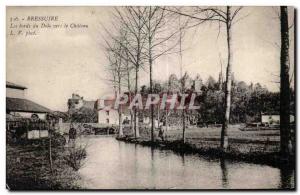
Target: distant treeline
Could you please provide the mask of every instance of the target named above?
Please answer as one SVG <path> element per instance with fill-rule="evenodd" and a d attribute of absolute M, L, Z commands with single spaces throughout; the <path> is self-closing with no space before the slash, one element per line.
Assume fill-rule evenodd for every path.
<path fill-rule="evenodd" d="M 270 91 L 259 83 L 254 83 L 248 84 L 243 81 L 232 80 L 232 93 L 231 106 L 230 123 L 239 123 L 260 122 L 262 113 L 275 114 L 279 114 L 280 108 L 280 96 L 279 92 L 272 92 Z M 225 82 L 220 78 L 216 81 L 211 75 L 204 83 L 198 74 L 193 80 L 188 74 L 185 74 L 185 87 L 186 91 L 192 91 L 198 94 L 195 100 L 195 105 L 200 105 L 200 109 L 195 111 L 187 111 L 187 117 L 191 118 L 199 124 L 210 123 L 214 123 L 221 124 L 223 119 Z M 73 122 L 97 122 L 97 111 L 85 108 L 82 108 L 71 114 L 64 113 L 62 117 L 64 122 L 70 122 L 72 117 Z M 181 80 L 173 73 L 166 82 L 154 81 L 153 88 L 153 93 L 160 93 L 164 92 L 175 93 L 179 93 L 180 91 Z M 295 113 L 295 106 L 294 102 L 295 97 L 294 89 L 292 89 L 291 98 L 291 113 Z M 157 109 L 153 115 L 157 118 L 159 115 L 160 120 L 164 120 L 166 112 L 164 111 L 157 112 Z M 143 85 L 140 89 L 140 94 L 147 95 L 149 92 L 149 86 Z M 172 111 L 168 113 L 171 118 L 176 118 L 181 116 L 180 112 Z M 149 110 L 146 110 L 138 115 L 144 116 L 150 116 Z"/>
<path fill-rule="evenodd" d="M 261 113 L 275 114 L 279 114 L 280 108 L 280 96 L 279 92 L 270 92 L 267 88 L 262 86 L 260 83 L 250 84 L 249 85 L 243 81 L 232 80 L 232 93 L 231 106 L 230 123 L 234 123 L 257 122 L 261 120 Z M 222 123 L 223 118 L 224 100 L 225 83 L 220 77 L 217 82 L 212 76 L 209 76 L 206 82 L 203 82 L 198 74 L 193 80 L 187 73 L 185 76 L 186 83 L 185 88 L 188 92 L 191 90 L 197 92 L 198 96 L 197 96 L 195 104 L 201 106 L 196 115 L 198 123 Z M 172 74 L 167 82 L 154 81 L 154 93 L 167 92 L 179 92 L 181 81 L 176 75 Z M 294 93 L 292 88 L 291 98 L 291 112 L 295 114 L 294 97 Z M 149 87 L 144 85 L 145 86 L 141 86 L 141 93 L 147 94 L 149 91 Z M 186 112 L 191 114 L 195 115 L 195 112 Z"/>

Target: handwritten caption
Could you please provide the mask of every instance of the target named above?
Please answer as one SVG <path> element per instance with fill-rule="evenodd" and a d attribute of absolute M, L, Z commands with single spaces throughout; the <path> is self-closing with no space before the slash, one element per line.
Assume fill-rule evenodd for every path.
<path fill-rule="evenodd" d="M 75 22 L 67 23 L 60 21 L 60 20 L 59 16 L 30 16 L 22 17 L 17 16 L 13 17 L 9 17 L 9 22 L 8 26 L 9 30 L 8 35 L 11 36 L 24 36 L 24 37 L 40 35 L 41 31 L 49 30 L 70 29 L 87 29 L 89 26 L 86 24 L 77 23 Z"/>

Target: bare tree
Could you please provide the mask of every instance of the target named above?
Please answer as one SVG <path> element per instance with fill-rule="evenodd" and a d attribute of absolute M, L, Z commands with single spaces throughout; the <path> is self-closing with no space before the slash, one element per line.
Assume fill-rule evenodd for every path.
<path fill-rule="evenodd" d="M 296 34 L 295 21 L 296 17 L 294 17 L 295 15 L 295 11 L 293 7 L 287 7 L 288 17 L 289 41 L 289 61 L 288 59 L 289 65 L 289 73 L 290 79 L 289 78 L 290 87 L 292 88 L 296 85 L 294 84 L 295 80 L 295 76 L 294 72 L 295 72 L 294 68 L 295 60 L 293 60 L 294 56 L 294 48 L 290 47 L 293 43 L 295 41 L 294 36 Z M 273 78 L 270 82 L 277 84 L 278 84 L 278 88 L 280 91 L 280 73 L 271 72 L 270 70 L 266 70 Z M 276 6 L 278 7 L 273 7 L 273 11 L 275 16 L 271 17 L 273 19 L 279 20 L 278 21 L 280 25 L 281 21 L 280 6 Z M 276 41 L 272 41 L 261 39 L 265 42 L 271 45 L 278 50 L 280 54 L 281 49 L 281 45 L 280 44 L 276 39 Z"/>
<path fill-rule="evenodd" d="M 177 13 L 177 14 L 188 17 L 197 21 L 197 22 L 194 26 L 201 24 L 205 22 L 217 22 L 220 28 L 221 24 L 225 25 L 226 29 L 227 45 L 227 67 L 226 74 L 225 97 L 225 107 L 224 118 L 222 126 L 221 137 L 221 149 L 226 150 L 228 147 L 228 126 L 230 117 L 231 97 L 232 72 L 233 51 L 232 48 L 232 28 L 235 23 L 244 17 L 237 18 L 237 16 L 242 9 L 242 7 L 238 7 L 234 8 L 228 5 L 224 10 L 220 7 L 206 7 L 208 8 L 195 7 L 191 8 L 191 12 L 186 12 L 179 9 L 166 9 L 173 13 Z"/>
<path fill-rule="evenodd" d="M 146 7 L 125 7 L 120 9 L 115 8 L 115 14 L 117 21 L 117 25 L 121 25 L 123 30 L 126 32 L 126 36 L 124 36 L 122 41 L 117 38 L 112 36 L 112 39 L 121 45 L 122 49 L 124 52 L 120 53 L 116 50 L 111 47 L 111 43 L 107 41 L 106 42 L 110 49 L 123 59 L 129 61 L 133 65 L 135 73 L 135 89 L 134 91 L 137 95 L 139 87 L 139 72 L 142 67 L 143 69 L 145 58 L 144 54 L 147 36 L 144 32 L 145 21 L 144 20 L 144 16 L 146 13 Z M 138 109 L 134 106 L 134 134 L 136 138 L 139 137 L 138 116 Z M 112 32 L 107 31 L 108 35 Z M 116 29 L 120 29 L 117 26 Z"/>
<path fill-rule="evenodd" d="M 132 67 L 132 66 L 129 59 L 129 55 L 127 50 L 123 51 L 125 52 L 125 60 L 124 58 L 125 66 L 126 78 L 127 84 L 128 98 L 131 102 L 132 98 L 132 83 L 133 77 L 132 79 L 132 74 L 134 67 Z M 131 109 L 130 111 L 130 126 L 132 130 L 132 132 L 134 132 L 133 117 L 133 113 Z M 126 33 L 124 36 L 126 37 Z M 126 44 L 125 42 L 125 46 L 126 48 Z"/>
<path fill-rule="evenodd" d="M 117 20 L 115 27 L 118 31 L 121 27 L 124 40 L 120 40 L 117 36 L 111 36 L 112 40 L 120 44 L 124 52 L 121 53 L 112 47 L 111 41 L 105 40 L 109 49 L 118 55 L 127 63 L 131 65 L 127 72 L 131 71 L 133 66 L 135 74 L 135 94 L 138 94 L 139 84 L 139 72 L 141 68 L 145 69 L 145 65 L 148 61 L 150 78 L 150 92 L 153 92 L 153 64 L 160 56 L 169 54 L 178 44 L 178 41 L 172 41 L 172 44 L 166 45 L 167 41 L 178 35 L 178 30 L 167 29 L 166 26 L 168 16 L 172 14 L 166 12 L 166 10 L 159 7 L 125 7 L 120 9 L 115 8 L 115 17 Z M 138 110 L 134 107 L 134 131 L 135 137 L 139 137 L 138 122 Z M 153 129 L 154 125 L 153 116 L 154 109 L 152 104 L 151 109 L 151 139 L 153 142 L 154 136 Z M 111 31 L 106 30 L 110 36 Z M 128 81 L 128 86 L 131 85 Z"/>
<path fill-rule="evenodd" d="M 180 33 L 179 38 L 179 48 L 180 64 L 180 73 L 181 89 L 181 94 L 184 94 L 185 92 L 185 77 L 186 73 L 184 76 L 182 75 L 183 71 L 183 65 L 182 60 L 183 62 L 182 49 L 182 34 L 181 21 L 181 17 L 179 17 L 179 29 Z M 182 142 L 185 143 L 185 127 L 186 129 L 185 120 L 185 109 L 182 109 Z"/>
<path fill-rule="evenodd" d="M 186 123 L 186 112 L 185 108 L 183 109 L 182 110 L 182 141 L 184 145 L 186 139 L 185 139 Z M 181 78 L 181 92 L 182 98 L 186 98 L 182 96 L 185 95 L 185 86 L 187 78 L 187 72 L 185 72 L 185 73 Z M 185 102 L 184 105 L 182 106 L 185 106 Z M 184 99 L 183 101 L 185 101 Z"/>
<path fill-rule="evenodd" d="M 108 69 L 112 79 L 108 79 L 112 84 L 113 82 L 113 87 L 116 95 L 118 92 L 117 93 L 118 83 L 120 87 L 123 86 L 127 89 L 129 102 L 131 99 L 132 101 L 132 87 L 133 75 L 132 75 L 135 68 L 132 64 L 131 61 L 127 48 L 128 48 L 128 44 L 126 40 L 127 36 L 127 31 L 122 27 L 125 27 L 121 25 L 118 30 L 119 30 L 119 34 L 116 36 L 111 38 L 110 43 L 107 39 L 106 42 L 106 51 L 108 55 L 109 64 L 110 64 Z M 132 130 L 133 134 L 134 132 L 133 117 L 133 113 L 131 109 L 130 111 L 130 126 Z M 116 61 L 112 61 L 111 58 L 118 58 L 119 64 L 120 69 L 116 69 L 115 65 Z M 118 44 L 118 48 L 111 46 L 113 45 L 112 43 Z M 119 82 L 116 81 L 120 78 L 121 78 Z M 121 90 L 119 90 L 119 93 L 121 93 Z"/>
<path fill-rule="evenodd" d="M 108 47 L 106 51 L 109 64 L 107 68 L 111 74 L 110 74 L 112 78 L 111 82 L 113 83 L 114 89 L 116 95 L 117 97 L 117 94 L 121 95 L 122 93 L 123 80 L 122 78 L 130 73 L 126 72 L 129 71 L 127 66 L 125 66 L 129 63 L 125 62 L 121 56 L 125 52 L 122 47 L 121 42 L 123 41 L 124 37 L 121 36 L 117 39 L 119 40 L 118 42 L 114 41 L 113 47 Z M 121 137 L 123 136 L 122 117 L 122 106 L 118 106 L 119 126 L 119 136 Z"/>
<path fill-rule="evenodd" d="M 146 58 L 148 59 L 149 69 L 150 93 L 151 95 L 153 92 L 153 65 L 154 61 L 163 55 L 167 54 L 173 50 L 178 44 L 178 41 L 173 41 L 172 45 L 167 43 L 178 34 L 178 30 L 169 31 L 171 30 L 166 28 L 168 22 L 168 28 L 170 28 L 171 18 L 168 16 L 172 15 L 165 10 L 157 6 L 149 6 L 144 16 L 145 26 L 145 33 L 147 36 L 148 46 L 146 47 L 147 51 L 145 53 Z M 154 105 L 152 104 L 150 108 L 151 116 L 151 141 L 154 141 Z"/>
<path fill-rule="evenodd" d="M 122 92 L 121 89 L 121 81 L 124 74 L 124 70 L 122 65 L 122 57 L 121 59 L 118 55 L 114 55 L 116 56 L 116 62 L 115 66 L 117 77 L 118 89 L 118 93 L 120 96 Z M 122 106 L 118 106 L 119 123 L 119 136 L 122 137 L 123 135 L 122 118 Z M 122 48 L 121 45 L 118 45 L 119 54 L 120 53 L 122 52 Z"/>

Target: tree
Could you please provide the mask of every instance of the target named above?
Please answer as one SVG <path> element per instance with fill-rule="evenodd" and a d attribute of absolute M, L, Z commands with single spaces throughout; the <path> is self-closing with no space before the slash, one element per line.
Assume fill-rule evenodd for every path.
<path fill-rule="evenodd" d="M 132 74 L 133 69 L 134 71 L 134 66 L 133 68 L 130 62 L 129 55 L 127 50 L 125 50 L 125 60 L 124 58 L 125 64 L 126 77 L 127 83 L 128 98 L 131 102 L 132 98 L 132 79 L 133 81 Z M 132 132 L 134 132 L 133 119 L 133 113 L 131 109 L 130 111 L 130 126 L 132 130 Z M 125 46 L 126 48 L 126 45 Z"/>
<path fill-rule="evenodd" d="M 178 79 L 176 75 L 175 74 L 171 74 L 169 77 L 167 85 L 167 91 L 169 91 L 173 93 L 179 92 L 180 86 L 179 80 Z"/>
<path fill-rule="evenodd" d="M 183 95 L 185 91 L 184 87 L 185 85 L 185 78 L 182 73 L 183 73 L 183 62 L 182 45 L 182 30 L 183 30 L 181 26 L 181 17 L 179 17 L 179 27 L 180 31 L 179 40 L 179 49 L 180 65 L 180 80 L 181 88 L 180 86 L 181 95 Z M 182 109 L 182 139 L 183 145 L 185 142 L 185 109 Z"/>
<path fill-rule="evenodd" d="M 193 9 L 193 13 L 184 13 L 183 11 L 176 9 L 177 10 L 167 9 L 172 12 L 180 15 L 185 16 L 198 21 L 196 25 L 201 24 L 208 21 L 212 22 L 216 22 L 220 25 L 220 24 L 224 24 L 226 28 L 227 46 L 227 63 L 225 87 L 225 101 L 224 118 L 222 126 L 221 135 L 221 149 L 225 151 L 228 147 L 228 127 L 230 115 L 231 99 L 232 72 L 232 61 L 233 57 L 232 42 L 232 28 L 234 23 L 238 21 L 236 18 L 242 7 L 238 7 L 234 9 L 230 6 L 228 6 L 224 9 L 216 7 L 212 7 L 204 8 L 196 7 Z"/>
<path fill-rule="evenodd" d="M 169 94 L 173 94 L 179 92 L 180 87 L 180 83 L 176 75 L 175 74 L 171 74 L 168 79 L 166 83 L 165 84 L 165 93 L 166 91 L 169 99 Z M 165 123 L 166 129 L 168 132 L 169 120 L 169 115 L 171 114 L 170 107 L 167 105 L 165 108 Z"/>
<path fill-rule="evenodd" d="M 144 16 L 145 28 L 145 34 L 147 34 L 147 42 L 148 40 L 147 52 L 145 52 L 146 57 L 148 58 L 149 70 L 150 95 L 154 92 L 153 89 L 153 65 L 154 61 L 163 55 L 167 54 L 170 51 L 177 45 L 176 41 L 169 45 L 167 44 L 169 40 L 173 38 L 178 32 L 176 30 L 170 33 L 169 32 L 171 31 L 166 29 L 166 23 L 171 19 L 167 16 L 171 14 L 166 12 L 165 9 L 162 9 L 158 6 L 149 6 Z M 152 103 L 150 107 L 151 117 L 151 141 L 154 141 L 154 106 Z M 166 44 L 166 48 L 162 49 L 160 48 Z M 170 26 L 170 21 L 167 25 Z"/>
<path fill-rule="evenodd" d="M 292 144 L 290 137 L 290 93 L 289 70 L 289 36 L 288 15 L 288 11 L 287 6 L 280 6 L 280 19 L 281 37 L 281 41 L 280 64 L 280 146 L 281 154 L 283 159 L 287 159 L 291 152 L 288 146 Z"/>
<path fill-rule="evenodd" d="M 181 86 L 181 97 L 179 98 L 186 98 L 182 96 L 186 95 L 185 94 L 186 89 L 187 91 L 186 85 L 187 87 L 187 82 L 189 78 L 189 76 L 186 71 L 185 73 L 180 80 Z M 185 138 L 186 122 L 186 110 L 184 107 L 182 110 L 182 129 L 183 127 L 182 132 L 182 142 L 185 143 Z M 186 106 L 186 103 L 184 99 L 183 102 L 184 100 L 184 105 L 182 106 Z"/>
<path fill-rule="evenodd" d="M 207 80 L 207 88 L 212 90 L 217 88 L 218 87 L 217 84 L 216 80 L 211 76 L 209 76 Z"/>
<path fill-rule="evenodd" d="M 129 61 L 133 65 L 135 72 L 135 93 L 137 93 L 139 88 L 138 84 L 140 68 L 145 68 L 146 63 L 148 62 L 150 71 L 149 70 L 150 84 L 150 93 L 153 93 L 153 64 L 158 57 L 168 54 L 177 45 L 177 41 L 171 41 L 171 45 L 166 43 L 178 34 L 178 30 L 173 30 L 165 27 L 168 22 L 168 27 L 170 26 L 170 21 L 172 17 L 166 18 L 171 14 L 157 6 L 141 7 L 130 7 L 132 6 L 119 9 L 115 8 L 115 14 L 119 26 L 114 25 L 116 29 L 122 28 L 126 35 L 125 37 L 125 41 L 121 41 L 117 38 L 113 38 L 114 41 L 120 42 L 125 51 L 126 55 L 122 54 L 118 54 L 125 60 Z M 138 118 L 137 109 L 134 107 L 134 127 L 135 137 L 139 137 L 138 124 Z M 153 130 L 154 125 L 153 116 L 153 105 L 151 105 L 151 141 L 154 137 Z M 107 35 L 112 32 L 107 30 Z M 119 53 L 115 49 L 114 52 Z M 109 46 L 110 43 L 106 42 Z"/>
<path fill-rule="evenodd" d="M 113 79 L 113 83 L 116 94 L 117 94 L 121 95 L 122 91 L 121 89 L 122 87 L 122 79 L 125 75 L 126 73 L 127 67 L 124 67 L 123 59 L 118 55 L 124 52 L 122 45 L 118 42 L 117 42 L 112 50 L 117 52 L 113 52 L 109 49 L 107 50 L 107 54 L 109 62 L 109 66 L 108 68 L 110 71 L 112 75 Z M 118 106 L 119 126 L 119 135 L 120 137 L 123 136 L 122 117 L 122 107 L 120 106 Z M 120 39 L 122 40 L 122 36 Z"/>
<path fill-rule="evenodd" d="M 193 81 L 192 90 L 193 88 L 194 92 L 199 93 L 201 90 L 202 84 L 203 86 L 202 80 L 200 74 L 197 74 L 194 80 Z"/>
<path fill-rule="evenodd" d="M 120 53 L 112 47 L 110 42 L 106 41 L 106 43 L 111 50 L 123 59 L 129 61 L 133 65 L 135 73 L 135 88 L 134 93 L 137 94 L 139 87 L 139 71 L 143 66 L 146 59 L 144 53 L 147 41 L 147 37 L 144 31 L 145 22 L 144 18 L 146 13 L 146 7 L 135 7 L 129 6 L 119 9 L 115 8 L 115 15 L 117 20 L 115 28 L 119 30 L 121 25 L 122 31 L 126 32 L 126 36 L 123 36 L 123 39 L 121 41 L 119 38 L 112 36 L 111 37 L 114 41 L 120 44 L 124 52 Z M 134 134 L 136 138 L 139 137 L 138 116 L 138 109 L 134 106 Z M 112 33 L 110 31 L 106 30 L 109 35 Z"/>

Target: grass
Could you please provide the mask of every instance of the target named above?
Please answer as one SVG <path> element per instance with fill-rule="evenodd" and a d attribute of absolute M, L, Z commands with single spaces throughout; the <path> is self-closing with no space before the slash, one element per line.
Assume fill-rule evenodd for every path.
<path fill-rule="evenodd" d="M 266 164 L 274 166 L 280 166 L 279 156 L 280 142 L 279 130 L 244 131 L 239 130 L 239 126 L 230 126 L 228 131 L 229 139 L 229 147 L 226 152 L 220 151 L 220 146 L 221 128 L 210 127 L 208 128 L 199 128 L 195 127 L 186 129 L 186 141 L 184 145 L 182 142 L 182 130 L 179 129 L 175 130 L 170 130 L 165 133 L 165 141 L 162 141 L 158 136 L 158 130 L 155 131 L 155 143 L 151 142 L 150 137 L 150 128 L 140 128 L 140 138 L 135 139 L 130 129 L 124 129 L 125 137 L 118 139 L 128 142 L 174 150 L 175 152 L 194 153 L 198 153 L 205 156 L 231 158 L 229 159 L 240 160 L 262 164 Z"/>
<path fill-rule="evenodd" d="M 50 168 L 48 147 L 46 142 L 35 144 L 7 144 L 6 151 L 6 180 L 7 188 L 11 190 L 51 190 L 80 189 L 80 178 L 76 171 L 74 171 L 72 167 L 68 165 L 68 163 L 65 158 L 67 155 L 67 150 L 65 150 L 64 146 L 57 146 L 52 148 L 53 167 L 53 171 L 51 172 Z"/>

